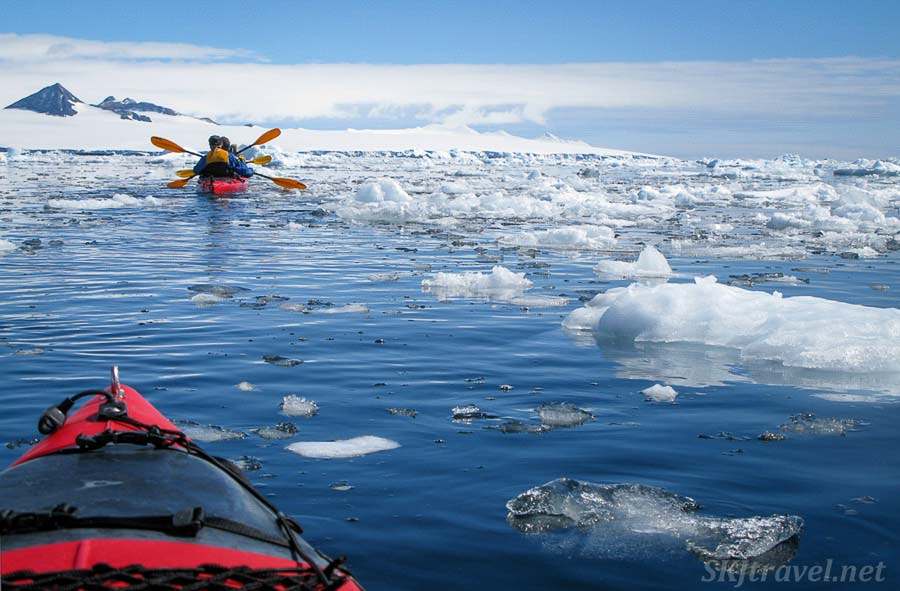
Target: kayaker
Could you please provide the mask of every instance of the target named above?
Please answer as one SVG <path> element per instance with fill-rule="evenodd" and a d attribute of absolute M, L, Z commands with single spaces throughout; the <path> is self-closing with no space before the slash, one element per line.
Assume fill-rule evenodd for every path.
<path fill-rule="evenodd" d="M 193 169 L 194 173 L 201 176 L 228 177 L 232 176 L 251 177 L 255 172 L 227 149 L 223 143 L 229 139 L 214 135 L 209 138 L 210 151 L 203 155 Z"/>

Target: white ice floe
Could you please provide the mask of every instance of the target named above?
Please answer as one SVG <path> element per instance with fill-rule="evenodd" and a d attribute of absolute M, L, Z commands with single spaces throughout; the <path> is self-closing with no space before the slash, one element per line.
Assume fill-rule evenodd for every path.
<path fill-rule="evenodd" d="M 0 239 L 0 252 L 15 250 L 16 248 L 15 244 L 9 241 L 4 239 Z"/>
<path fill-rule="evenodd" d="M 615 231 L 605 226 L 589 226 L 584 225 L 555 228 L 532 232 L 525 231 L 513 234 L 508 234 L 498 237 L 498 243 L 502 246 L 530 247 L 565 250 L 591 250 L 608 249 L 616 244 Z"/>
<path fill-rule="evenodd" d="M 495 301 L 509 301 L 517 297 L 522 296 L 523 292 L 532 286 L 532 282 L 526 278 L 524 273 L 517 273 L 501 266 L 493 266 L 491 273 L 467 272 L 461 274 L 443 273 L 436 273 L 432 279 L 426 279 L 421 282 L 423 292 L 433 293 L 438 299 L 443 300 L 455 297 L 469 297 L 484 298 Z"/>
<path fill-rule="evenodd" d="M 256 385 L 246 381 L 242 381 L 235 386 L 242 391 L 252 391 L 256 389 Z"/>
<path fill-rule="evenodd" d="M 154 207 L 162 205 L 162 201 L 152 196 L 148 196 L 143 199 L 126 194 L 118 193 L 107 199 L 102 198 L 84 199 L 51 199 L 47 201 L 48 207 L 57 209 L 80 210 L 92 210 L 118 208 L 139 207 Z"/>
<path fill-rule="evenodd" d="M 634 277 L 647 277 L 651 278 L 662 277 L 668 277 L 672 275 L 672 270 L 663 254 L 651 245 L 647 245 L 641 252 L 636 262 L 606 261 L 600 261 L 594 268 L 595 272 L 601 275 L 629 278 Z"/>
<path fill-rule="evenodd" d="M 308 400 L 304 397 L 293 395 L 288 395 L 283 398 L 280 406 L 282 414 L 289 416 L 311 417 L 318 413 L 318 406 L 316 402 L 312 400 Z"/>
<path fill-rule="evenodd" d="M 412 199 L 408 193 L 400 186 L 398 182 L 390 178 L 383 178 L 363 184 L 357 191 L 354 200 L 365 203 L 382 203 L 387 201 L 394 202 L 407 202 Z"/>
<path fill-rule="evenodd" d="M 783 297 L 780 292 L 765 293 L 719 284 L 715 277 L 696 278 L 692 284 L 637 285 L 612 289 L 596 296 L 584 307 L 571 312 L 563 322 L 566 328 L 592 331 L 604 338 L 634 342 L 691 343 L 737 349 L 744 360 L 771 360 L 788 367 L 850 372 L 900 372 L 900 309 L 866 307 L 815 297 Z"/>
<path fill-rule="evenodd" d="M 661 384 L 655 384 L 652 386 L 641 391 L 649 400 L 656 402 L 674 402 L 678 394 L 672 386 L 665 386 Z"/>
<path fill-rule="evenodd" d="M 400 444 L 393 440 L 371 435 L 366 435 L 343 440 L 316 442 L 300 442 L 289 445 L 286 449 L 305 457 L 323 459 L 335 459 L 356 457 L 378 452 L 399 448 Z"/>

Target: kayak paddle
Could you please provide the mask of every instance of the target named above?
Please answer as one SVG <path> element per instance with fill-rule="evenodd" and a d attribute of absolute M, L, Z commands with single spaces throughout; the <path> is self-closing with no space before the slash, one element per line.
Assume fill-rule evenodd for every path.
<path fill-rule="evenodd" d="M 274 128 L 262 134 L 254 143 L 247 146 L 238 151 L 237 150 L 237 155 L 248 149 L 254 146 L 264 144 L 276 138 L 281 135 L 281 130 L 277 128 Z"/>
<path fill-rule="evenodd" d="M 305 190 L 307 186 L 301 182 L 293 179 L 280 177 L 271 177 L 254 171 L 254 176 L 260 176 L 274 182 L 275 184 L 284 188 L 291 189 Z"/>
<path fill-rule="evenodd" d="M 191 176 L 180 180 L 173 181 L 167 184 L 167 187 L 172 188 L 182 188 L 186 186 L 186 185 L 195 175 L 192 174 Z"/>
<path fill-rule="evenodd" d="M 151 143 L 155 146 L 167 151 L 178 153 L 186 153 L 194 155 L 199 157 L 203 155 L 187 150 L 175 143 L 167 139 L 155 136 L 151 136 Z"/>

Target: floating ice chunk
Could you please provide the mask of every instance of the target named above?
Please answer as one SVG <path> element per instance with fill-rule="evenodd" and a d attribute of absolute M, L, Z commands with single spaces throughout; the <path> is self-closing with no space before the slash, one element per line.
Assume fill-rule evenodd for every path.
<path fill-rule="evenodd" d="M 281 422 L 271 427 L 266 427 L 250 430 L 263 439 L 287 439 L 292 437 L 298 432 L 298 428 L 295 424 L 288 422 Z"/>
<path fill-rule="evenodd" d="M 332 306 L 309 309 L 310 312 L 320 314 L 334 314 L 357 313 L 368 313 L 369 309 L 366 305 L 357 303 L 353 304 L 349 304 L 341 306 Z"/>
<path fill-rule="evenodd" d="M 240 390 L 245 392 L 252 391 L 256 389 L 255 385 L 251 383 L 246 381 L 242 381 L 235 386 Z"/>
<path fill-rule="evenodd" d="M 399 448 L 400 444 L 392 440 L 376 436 L 368 435 L 344 440 L 321 442 L 300 442 L 289 445 L 286 449 L 305 457 L 324 459 L 335 459 L 356 457 L 378 452 Z"/>
<path fill-rule="evenodd" d="M 310 311 L 304 304 L 298 303 L 284 303 L 279 306 L 280 310 L 288 312 L 295 312 L 304 313 Z"/>
<path fill-rule="evenodd" d="M 573 311 L 564 321 L 564 326 L 575 329 L 590 328 L 603 338 L 636 342 L 691 343 L 738 349 L 742 358 L 772 360 L 789 367 L 863 373 L 869 372 L 900 373 L 900 310 L 893 308 L 874 308 L 807 296 L 785 298 L 777 292 L 771 294 L 718 284 L 714 276 L 695 279 L 694 284 L 632 285 L 625 288 L 615 288 L 594 297 L 585 308 Z"/>
<path fill-rule="evenodd" d="M 511 434 L 523 433 L 536 434 L 544 433 L 547 429 L 541 425 L 530 424 L 515 420 L 511 420 L 503 423 L 496 427 L 499 430 L 504 433 Z"/>
<path fill-rule="evenodd" d="M 295 416 L 310 417 L 317 414 L 318 408 L 317 403 L 312 400 L 308 400 L 304 397 L 300 397 L 295 395 L 289 395 L 284 397 L 280 405 L 281 412 L 287 416 Z"/>
<path fill-rule="evenodd" d="M 4 239 L 0 239 L 0 252 L 15 250 L 16 248 L 15 244 L 9 241 Z"/>
<path fill-rule="evenodd" d="M 656 402 L 674 402 L 678 394 L 671 386 L 665 386 L 660 384 L 656 384 L 641 391 L 647 398 L 649 400 Z"/>
<path fill-rule="evenodd" d="M 518 531 L 531 534 L 570 528 L 591 528 L 592 536 L 606 536 L 614 542 L 624 543 L 626 537 L 667 534 L 675 538 L 683 538 L 689 550 L 703 560 L 749 560 L 762 556 L 797 535 L 802 529 L 803 521 L 799 516 L 783 515 L 730 519 L 700 517 L 695 513 L 700 507 L 693 499 L 668 492 L 663 489 L 637 484 L 597 484 L 562 478 L 528 490 L 507 502 L 509 525 Z"/>
<path fill-rule="evenodd" d="M 223 298 L 228 298 L 236 294 L 244 291 L 248 291 L 248 289 L 243 287 L 215 284 L 196 284 L 188 287 L 188 290 L 199 293 L 213 295 Z"/>
<path fill-rule="evenodd" d="M 700 518 L 697 522 L 698 527 L 686 543 L 689 550 L 703 560 L 745 560 L 757 557 L 767 552 L 801 532 L 803 524 L 802 517 L 786 515 L 774 515 L 769 517 L 756 517 L 733 519 Z"/>
<path fill-rule="evenodd" d="M 849 431 L 853 431 L 858 427 L 864 425 L 862 421 L 854 419 L 818 418 L 812 413 L 802 413 L 791 417 L 791 422 L 780 426 L 781 430 L 788 432 L 808 434 L 830 435 L 833 434 L 844 436 Z"/>
<path fill-rule="evenodd" d="M 833 402 L 871 403 L 878 402 L 884 402 L 884 400 L 878 397 L 870 395 L 851 394 L 843 393 L 820 393 L 811 395 L 814 397 Z"/>
<path fill-rule="evenodd" d="M 507 502 L 508 520 L 513 529 L 526 533 L 538 533 L 573 527 L 580 527 L 627 519 L 658 520 L 667 526 L 671 520 L 682 520 L 685 513 L 700 509 L 693 499 L 668 492 L 662 489 L 636 484 L 595 484 L 567 478 L 560 478 L 530 489 Z"/>
<path fill-rule="evenodd" d="M 227 298 L 225 297 L 208 293 L 200 293 L 195 295 L 191 299 L 191 301 L 196 304 L 202 306 L 208 306 L 216 304 L 226 300 Z"/>
<path fill-rule="evenodd" d="M 134 197 L 126 194 L 117 193 L 108 199 L 101 199 L 97 198 L 93 199 L 78 200 L 68 199 L 50 199 L 47 203 L 48 207 L 56 209 L 81 210 L 90 210 L 131 207 L 135 207 L 158 206 L 162 204 L 160 200 L 150 196 L 143 199 Z"/>
<path fill-rule="evenodd" d="M 537 410 L 540 417 L 542 427 L 546 429 L 562 428 L 566 428 L 579 426 L 594 418 L 590 412 L 580 408 L 571 403 L 548 403 L 540 406 Z"/>
<path fill-rule="evenodd" d="M 637 261 L 633 263 L 616 261 L 601 261 L 593 268 L 598 274 L 622 277 L 668 277 L 672 275 L 672 270 L 664 256 L 654 246 L 648 245 L 641 252 Z"/>
<path fill-rule="evenodd" d="M 303 361 L 299 359 L 286 358 L 278 355 L 263 355 L 263 361 L 272 365 L 284 367 L 292 367 L 299 365 L 303 363 Z"/>
<path fill-rule="evenodd" d="M 478 406 L 470 404 L 470 405 L 452 407 L 452 417 L 454 421 L 469 422 L 476 419 L 493 418 L 492 416 L 482 412 Z"/>
<path fill-rule="evenodd" d="M 239 458 L 230 460 L 230 462 L 243 471 L 255 471 L 260 469 L 263 467 L 261 461 L 256 457 L 244 455 Z"/>
<path fill-rule="evenodd" d="M 572 226 L 551 229 L 535 232 L 523 232 L 501 236 L 497 242 L 502 246 L 530 247 L 566 250 L 589 250 L 606 249 L 616 244 L 615 232 L 606 226 Z"/>
<path fill-rule="evenodd" d="M 384 178 L 378 180 L 365 183 L 358 189 L 355 195 L 355 200 L 360 202 L 369 203 L 381 203 L 386 201 L 401 202 L 408 202 L 412 200 L 410 196 L 395 180 L 388 178 Z"/>
<path fill-rule="evenodd" d="M 26 349 L 19 349 L 15 351 L 15 355 L 20 356 L 34 356 L 43 354 L 46 351 L 42 348 L 38 348 Z"/>
<path fill-rule="evenodd" d="M 523 273 L 516 273 L 502 266 L 493 266 L 491 273 L 467 272 L 460 274 L 438 273 L 431 279 L 424 279 L 421 284 L 424 292 L 431 293 L 442 300 L 454 297 L 483 297 L 498 301 L 507 301 L 519 296 L 534 284 Z"/>
<path fill-rule="evenodd" d="M 182 432 L 193 440 L 205 442 L 213 442 L 243 439 L 247 437 L 247 434 L 239 431 L 230 430 L 217 425 L 201 425 L 195 421 L 175 421 Z"/>
<path fill-rule="evenodd" d="M 509 299 L 509 303 L 526 308 L 562 307 L 568 305 L 569 302 L 568 298 L 557 296 L 525 295 Z"/>

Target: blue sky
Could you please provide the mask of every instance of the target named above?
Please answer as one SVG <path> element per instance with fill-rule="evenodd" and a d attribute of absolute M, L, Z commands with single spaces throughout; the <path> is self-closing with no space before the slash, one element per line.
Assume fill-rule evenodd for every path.
<path fill-rule="evenodd" d="M 0 78 L 12 95 L 32 93 L 41 73 L 69 72 L 75 94 L 141 93 L 139 98 L 175 101 L 175 109 L 203 111 L 200 73 L 192 74 L 179 89 L 163 90 L 162 67 L 154 69 L 160 83 L 130 84 L 110 74 L 97 90 L 88 66 L 101 62 L 111 74 L 128 59 L 114 53 L 140 43 L 173 44 L 247 51 L 187 58 L 200 70 L 204 63 L 234 65 L 262 84 L 254 104 L 270 107 L 265 113 L 237 103 L 232 111 L 206 112 L 227 120 L 262 120 L 316 128 L 397 127 L 447 121 L 529 135 L 551 132 L 605 146 L 685 156 L 710 154 L 775 156 L 785 151 L 838 156 L 900 156 L 900 44 L 895 28 L 900 19 L 900 2 L 886 1 L 619 1 L 344 2 L 258 1 L 179 2 L 156 0 L 148 2 L 39 2 L 6 4 L 0 31 L 32 39 L 48 35 L 109 45 L 116 51 L 72 56 L 49 51 L 40 68 L 32 65 L 28 75 L 0 50 Z M 452 66 L 426 69 L 418 78 L 387 66 L 420 64 L 471 65 L 472 78 Z M 556 75 L 556 64 L 599 65 L 580 81 L 576 72 L 564 79 Z M 154 52 L 144 49 L 145 61 L 182 62 L 187 54 L 171 49 Z M 466 91 L 442 101 L 451 75 Z M 510 64 L 510 82 L 492 65 Z M 356 70 L 311 66 L 358 63 Z M 291 111 L 287 94 L 300 95 Z M 278 77 L 295 77 L 291 85 L 282 85 Z M 773 67 L 761 67 L 758 60 L 775 60 Z M 612 63 L 633 64 L 624 71 Z"/>
<path fill-rule="evenodd" d="M 255 0 L 111 2 L 45 1 L 5 5 L 2 28 L 7 32 L 48 34 L 107 41 L 163 41 L 250 49 L 277 63 L 332 62 L 390 63 L 539 63 L 684 60 L 736 60 L 797 57 L 900 57 L 896 26 L 900 18 L 900 2 L 888 0 L 673 1 L 570 1 L 491 0 L 487 1 L 301 1 Z"/>

